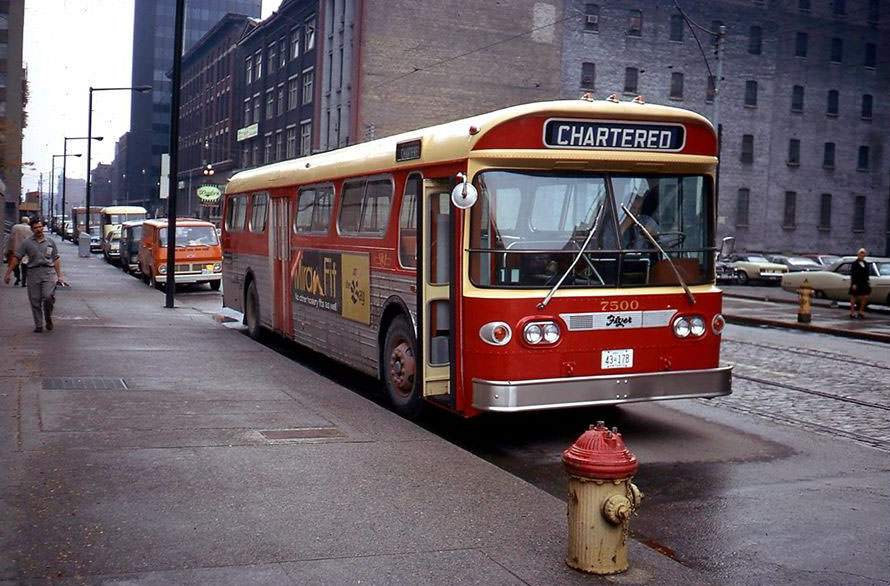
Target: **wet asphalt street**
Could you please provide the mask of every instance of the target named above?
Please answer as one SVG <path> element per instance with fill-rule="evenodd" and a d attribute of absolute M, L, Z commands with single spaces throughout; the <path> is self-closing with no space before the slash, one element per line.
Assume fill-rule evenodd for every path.
<path fill-rule="evenodd" d="M 635 539 L 689 567 L 706 572 L 719 584 L 890 584 L 887 557 L 890 521 L 890 353 L 886 344 L 832 337 L 824 334 L 730 325 L 724 333 L 723 362 L 735 365 L 733 395 L 710 400 L 694 400 L 513 415 L 493 415 L 465 421 L 437 411 L 426 412 L 419 425 L 559 498 L 565 498 L 566 482 L 559 455 L 591 423 L 600 419 L 617 426 L 641 462 L 637 482 L 647 498 L 631 525 Z M 373 402 L 383 404 L 377 381 L 346 369 L 318 354 L 282 340 L 270 340 L 266 345 Z M 177 292 L 177 303 L 211 314 L 220 312 L 221 295 L 204 287 L 186 287 Z"/>

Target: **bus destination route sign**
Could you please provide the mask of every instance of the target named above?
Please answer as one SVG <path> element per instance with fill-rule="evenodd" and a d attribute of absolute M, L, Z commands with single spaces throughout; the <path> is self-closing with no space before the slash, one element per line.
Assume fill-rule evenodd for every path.
<path fill-rule="evenodd" d="M 298 303 L 339 314 L 344 318 L 370 325 L 370 301 L 369 256 L 365 254 L 342 253 L 312 250 L 300 250 L 294 263 L 292 280 L 294 300 Z"/>
<path fill-rule="evenodd" d="M 549 119 L 544 126 L 544 145 L 549 148 L 574 149 L 606 149 L 675 152 L 683 149 L 685 142 L 685 130 L 683 125 L 610 121 L 558 119 Z"/>
<path fill-rule="evenodd" d="M 421 140 L 420 139 L 412 140 L 396 144 L 396 162 L 402 162 L 412 160 L 416 160 L 421 158 Z"/>

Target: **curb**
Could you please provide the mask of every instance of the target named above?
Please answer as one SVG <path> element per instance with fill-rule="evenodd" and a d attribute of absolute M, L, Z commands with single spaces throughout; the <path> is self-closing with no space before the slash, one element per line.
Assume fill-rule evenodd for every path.
<path fill-rule="evenodd" d="M 890 343 L 890 335 L 870 332 L 859 332 L 800 323 L 766 319 L 724 314 L 724 318 L 730 323 L 746 325 L 764 325 L 772 327 L 809 331 L 855 339 L 862 339 L 886 343 Z"/>

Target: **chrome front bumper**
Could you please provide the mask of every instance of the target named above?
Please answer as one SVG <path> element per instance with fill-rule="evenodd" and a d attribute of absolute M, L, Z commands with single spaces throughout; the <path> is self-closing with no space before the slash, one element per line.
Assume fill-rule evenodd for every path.
<path fill-rule="evenodd" d="M 596 376 L 514 381 L 473 380 L 473 407 L 483 411 L 511 412 L 597 405 L 609 405 L 645 401 L 692 398 L 708 398 L 730 394 L 732 366 L 705 370 L 660 372 L 616 376 Z"/>
<path fill-rule="evenodd" d="M 176 273 L 175 278 L 177 284 L 204 282 L 208 282 L 221 280 L 222 274 L 220 273 L 215 273 L 206 275 L 202 274 L 184 274 Z M 167 281 L 166 276 L 168 275 L 156 275 L 155 280 L 160 283 L 164 283 Z"/>

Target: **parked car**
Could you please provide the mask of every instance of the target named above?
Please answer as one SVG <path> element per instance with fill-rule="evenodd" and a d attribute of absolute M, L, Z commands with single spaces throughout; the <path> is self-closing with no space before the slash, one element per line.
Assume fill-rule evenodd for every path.
<path fill-rule="evenodd" d="M 788 268 L 784 265 L 770 262 L 764 255 L 757 253 L 744 253 L 729 256 L 729 261 L 736 270 L 736 279 L 739 284 L 744 285 L 751 281 L 761 281 L 777 283 L 781 280 L 783 274 L 788 273 Z"/>
<path fill-rule="evenodd" d="M 98 252 L 102 250 L 101 227 L 99 226 L 90 226 L 90 252 Z"/>
<path fill-rule="evenodd" d="M 62 236 L 64 240 L 68 240 L 73 242 L 73 220 L 64 220 L 64 228 Z"/>
<path fill-rule="evenodd" d="M 813 272 L 790 273 L 782 277 L 781 284 L 783 290 L 794 292 L 801 286 L 805 279 L 814 290 L 814 296 L 841 301 L 849 299 L 850 273 L 852 263 L 857 259 L 853 256 L 844 257 L 828 270 Z M 869 267 L 871 293 L 870 300 L 877 303 L 890 305 L 890 258 L 876 257 L 865 257 Z"/>
<path fill-rule="evenodd" d="M 120 263 L 122 270 L 126 273 L 135 274 L 139 272 L 139 267 L 138 256 L 142 232 L 142 224 L 145 220 L 125 221 L 121 227 L 121 233 L 119 245 Z"/>
<path fill-rule="evenodd" d="M 819 271 L 824 269 L 824 267 L 811 258 L 800 256 L 771 255 L 768 259 L 772 262 L 786 266 L 789 272 L 794 272 Z"/>
<path fill-rule="evenodd" d="M 222 253 L 219 239 L 212 223 L 201 220 L 193 219 L 177 219 L 175 240 L 176 244 L 176 256 L 175 279 L 178 284 L 186 283 L 209 284 L 212 289 L 218 290 L 221 284 L 222 268 Z M 167 279 L 168 223 L 166 219 L 155 219 L 142 222 L 142 232 L 138 260 L 144 281 L 159 289 L 164 289 Z"/>
<path fill-rule="evenodd" d="M 841 261 L 841 257 L 836 255 L 822 254 L 808 254 L 803 256 L 812 259 L 819 264 L 824 267 L 830 267 Z"/>
<path fill-rule="evenodd" d="M 109 233 L 106 238 L 101 239 L 101 244 L 104 258 L 106 262 L 112 263 L 119 260 L 120 254 L 119 256 L 120 238 L 121 234 L 120 230 L 116 230 Z"/>

